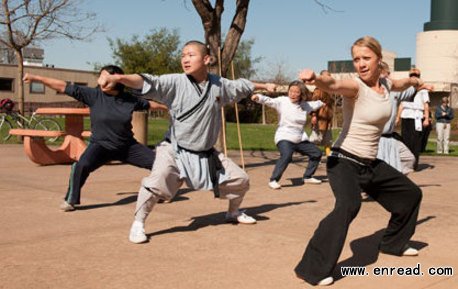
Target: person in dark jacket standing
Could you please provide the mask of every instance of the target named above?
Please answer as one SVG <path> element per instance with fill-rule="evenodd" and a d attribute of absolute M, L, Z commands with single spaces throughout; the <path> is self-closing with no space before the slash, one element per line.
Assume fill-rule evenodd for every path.
<path fill-rule="evenodd" d="M 451 125 L 450 123 L 454 116 L 454 112 L 452 108 L 448 104 L 449 102 L 448 97 L 443 97 L 441 103 L 437 108 L 435 112 L 436 123 L 437 141 L 437 153 L 440 154 L 444 153 L 445 154 L 449 154 L 449 141 Z"/>

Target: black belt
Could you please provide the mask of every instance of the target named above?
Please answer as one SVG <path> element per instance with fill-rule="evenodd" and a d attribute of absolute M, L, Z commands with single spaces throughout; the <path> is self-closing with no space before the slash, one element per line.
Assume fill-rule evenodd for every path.
<path fill-rule="evenodd" d="M 364 158 L 359 157 L 342 149 L 338 148 L 332 148 L 332 151 L 331 156 L 336 157 L 347 159 L 361 165 L 367 166 L 371 166 L 374 164 L 376 160 L 375 160 Z"/>
<path fill-rule="evenodd" d="M 403 141 L 402 136 L 396 132 L 394 132 L 390 133 L 382 134 L 381 137 L 389 138 L 393 138 L 400 141 Z"/>
<path fill-rule="evenodd" d="M 213 192 L 216 199 L 220 197 L 219 186 L 219 175 L 218 171 L 222 169 L 223 169 L 223 167 L 222 163 L 219 158 L 217 152 L 214 148 L 204 151 L 196 151 L 185 148 L 178 145 L 177 145 L 180 149 L 196 154 L 200 154 L 207 158 L 209 167 L 210 180 L 211 180 L 213 188 Z M 171 143 L 170 139 L 165 137 L 164 141 Z"/>

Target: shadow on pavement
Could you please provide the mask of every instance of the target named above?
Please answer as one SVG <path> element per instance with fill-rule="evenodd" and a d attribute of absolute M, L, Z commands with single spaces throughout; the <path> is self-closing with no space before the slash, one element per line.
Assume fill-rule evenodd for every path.
<path fill-rule="evenodd" d="M 146 235 L 149 237 L 165 234 L 180 232 L 195 231 L 205 227 L 210 226 L 222 225 L 227 224 L 224 220 L 225 218 L 225 212 L 220 212 L 218 213 L 208 214 L 191 218 L 192 222 L 188 225 L 184 226 L 179 226 L 164 230 L 148 234 Z M 270 219 L 264 216 L 260 216 L 261 214 L 280 208 L 292 206 L 299 205 L 306 203 L 315 203 L 315 200 L 308 200 L 310 201 L 296 202 L 291 202 L 280 204 L 268 204 L 256 207 L 250 207 L 246 208 L 249 215 L 255 217 L 259 221 L 264 221 Z"/>
<path fill-rule="evenodd" d="M 102 208 L 104 207 L 117 206 L 125 205 L 136 202 L 138 193 L 136 192 L 124 192 L 120 193 L 117 193 L 117 195 L 132 195 L 130 196 L 129 196 L 112 203 L 107 203 L 88 205 L 83 205 L 77 206 L 77 210 L 88 210 Z M 194 190 L 189 189 L 185 188 L 187 189 L 180 189 L 177 193 L 173 200 L 173 202 L 183 201 L 185 200 L 189 200 L 189 198 L 184 196 L 183 195 L 192 191 Z"/>
<path fill-rule="evenodd" d="M 422 163 L 420 163 L 420 165 L 419 163 L 416 171 L 419 172 L 417 171 L 422 171 L 428 169 L 433 169 L 436 167 L 433 165 Z"/>
<path fill-rule="evenodd" d="M 439 184 L 419 184 L 417 185 L 421 188 L 426 187 L 440 187 L 443 185 Z"/>
<path fill-rule="evenodd" d="M 126 197 L 115 202 L 111 203 L 106 203 L 89 205 L 85 205 L 77 206 L 77 210 L 86 210 L 95 209 L 112 206 L 120 206 L 125 205 L 136 202 L 137 198 L 137 192 L 126 192 L 122 193 L 118 193 L 118 195 L 123 195 L 130 194 L 131 196 Z"/>
<path fill-rule="evenodd" d="M 346 277 L 341 275 L 341 268 L 348 266 L 356 266 L 360 267 L 367 266 L 376 262 L 378 258 L 379 252 L 378 247 L 381 240 L 383 236 L 385 229 L 382 229 L 377 231 L 371 235 L 360 238 L 355 240 L 350 243 L 350 247 L 353 253 L 351 257 L 338 263 L 333 273 L 334 278 L 336 281 L 342 279 Z M 419 241 L 410 241 L 409 243 L 414 249 L 420 250 L 429 244 Z M 434 216 L 429 216 L 417 221 L 417 225 L 424 223 L 432 219 L 437 218 Z"/>

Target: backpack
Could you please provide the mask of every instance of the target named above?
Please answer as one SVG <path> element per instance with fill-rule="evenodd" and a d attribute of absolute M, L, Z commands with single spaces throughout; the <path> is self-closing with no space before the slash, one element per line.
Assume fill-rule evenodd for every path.
<path fill-rule="evenodd" d="M 14 107 L 14 103 L 11 99 L 7 98 L 0 100 L 0 109 L 3 109 L 7 111 L 12 111 L 12 110 Z"/>

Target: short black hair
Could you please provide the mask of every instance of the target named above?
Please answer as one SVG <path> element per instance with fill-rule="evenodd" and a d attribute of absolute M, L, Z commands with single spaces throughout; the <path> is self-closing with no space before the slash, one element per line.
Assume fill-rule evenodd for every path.
<path fill-rule="evenodd" d="M 99 74 L 100 73 L 104 70 L 108 72 L 110 74 L 124 74 L 124 71 L 119 66 L 113 65 L 105 65 L 99 70 Z"/>
<path fill-rule="evenodd" d="M 196 40 L 193 40 L 186 42 L 183 47 L 185 47 L 189 45 L 194 45 L 198 46 L 201 51 L 203 55 L 210 55 L 210 50 L 209 46 L 200 41 Z"/>
<path fill-rule="evenodd" d="M 112 75 L 115 74 L 124 74 L 124 71 L 119 66 L 113 65 L 105 65 L 99 70 L 99 74 L 103 71 L 105 71 Z M 119 92 L 123 92 L 125 87 L 123 84 L 117 83 L 113 90 L 115 90 Z"/>

